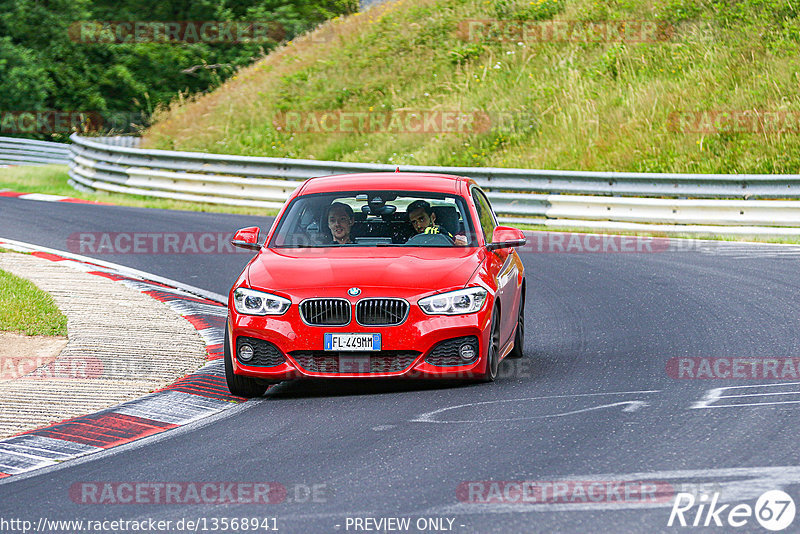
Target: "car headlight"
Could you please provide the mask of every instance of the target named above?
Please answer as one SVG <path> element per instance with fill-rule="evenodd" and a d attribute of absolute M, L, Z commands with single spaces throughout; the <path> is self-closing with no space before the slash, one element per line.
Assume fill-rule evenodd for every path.
<path fill-rule="evenodd" d="M 285 313 L 291 305 L 291 301 L 286 298 L 255 290 L 243 288 L 237 288 L 234 292 L 234 303 L 236 312 L 247 315 L 281 315 Z"/>
<path fill-rule="evenodd" d="M 474 313 L 480 310 L 487 297 L 487 290 L 480 287 L 473 287 L 464 289 L 431 296 L 419 300 L 418 304 L 424 313 L 431 315 L 450 315 Z"/>

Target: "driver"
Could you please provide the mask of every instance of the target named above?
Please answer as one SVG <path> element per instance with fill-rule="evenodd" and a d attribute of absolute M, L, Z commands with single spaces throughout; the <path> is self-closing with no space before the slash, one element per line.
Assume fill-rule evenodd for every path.
<path fill-rule="evenodd" d="M 407 211 L 412 227 L 417 234 L 441 234 L 447 237 L 458 246 L 467 246 L 467 241 L 466 236 L 462 235 L 458 235 L 454 236 L 441 226 L 436 224 L 436 215 L 427 201 L 419 199 L 408 205 Z"/>
<path fill-rule="evenodd" d="M 328 226 L 330 230 L 334 244 L 349 244 L 353 243 L 350 234 L 354 221 L 354 213 L 351 207 L 346 204 L 339 202 L 333 202 L 328 208 L 326 217 Z"/>

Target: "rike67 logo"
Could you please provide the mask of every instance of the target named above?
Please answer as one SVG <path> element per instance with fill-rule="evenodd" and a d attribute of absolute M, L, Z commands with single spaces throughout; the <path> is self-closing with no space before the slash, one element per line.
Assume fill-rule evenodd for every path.
<path fill-rule="evenodd" d="M 771 531 L 782 531 L 792 524 L 796 513 L 795 504 L 791 496 L 781 490 L 772 490 L 764 493 L 757 500 L 754 508 L 745 503 L 735 504 L 718 504 L 720 493 L 716 491 L 711 498 L 706 494 L 702 494 L 698 497 L 690 493 L 678 493 L 675 498 L 667 526 L 678 525 L 682 526 L 725 527 L 742 527 L 746 525 L 755 517 L 756 521 L 764 528 Z"/>

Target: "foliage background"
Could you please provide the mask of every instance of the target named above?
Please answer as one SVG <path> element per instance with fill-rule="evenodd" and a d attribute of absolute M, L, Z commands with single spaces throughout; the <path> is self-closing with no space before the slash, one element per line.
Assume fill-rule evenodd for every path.
<path fill-rule="evenodd" d="M 355 11 L 358 7 L 357 0 L 295 0 L 288 2 L 273 0 L 244 0 L 232 2 L 219 0 L 0 0 L 0 111 L 12 112 L 50 110 L 91 112 L 107 117 L 132 118 L 141 125 L 158 105 L 167 104 L 179 95 L 186 96 L 213 89 L 243 66 L 248 65 L 274 48 L 277 42 L 235 44 L 81 43 L 70 40 L 69 29 L 72 23 L 83 21 L 253 21 L 277 23 L 285 30 L 288 40 L 334 16 Z M 195 66 L 201 66 L 190 73 L 181 72 Z M 201 67 L 210 65 L 223 65 L 215 68 Z"/>

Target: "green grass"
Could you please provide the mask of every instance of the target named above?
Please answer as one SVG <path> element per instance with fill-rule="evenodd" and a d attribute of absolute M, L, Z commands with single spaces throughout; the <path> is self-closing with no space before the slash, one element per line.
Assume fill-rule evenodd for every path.
<path fill-rule="evenodd" d="M 49 165 L 47 166 L 27 166 L 0 168 L 0 190 L 5 189 L 18 192 L 40 193 L 64 196 L 125 206 L 207 212 L 258 215 L 275 215 L 278 210 L 272 210 L 248 207 L 225 206 L 142 197 L 143 196 L 101 192 L 93 193 L 85 193 L 72 188 L 68 183 L 67 167 L 60 165 Z"/>
<path fill-rule="evenodd" d="M 789 0 L 468 0 L 402 0 L 328 23 L 310 39 L 300 39 L 240 72 L 216 91 L 189 101 L 179 101 L 157 115 L 157 123 L 145 134 L 147 147 L 235 154 L 398 164 L 487 166 L 608 171 L 730 173 L 795 173 L 800 166 L 800 136 L 796 133 L 694 133 L 675 130 L 674 113 L 682 111 L 748 110 L 800 112 L 799 4 Z M 378 111 L 399 110 L 443 110 L 484 111 L 506 119 L 484 132 L 431 134 L 393 133 L 290 134 L 272 124 L 280 112 L 314 110 Z M 460 21 L 494 18 L 523 21 L 559 20 L 576 21 L 654 21 L 674 30 L 671 36 L 655 42 L 503 42 L 488 35 L 470 42 L 459 37 Z"/>
<path fill-rule="evenodd" d="M 67 319 L 56 306 L 51 296 L 38 288 L 31 282 L 0 270 L 0 330 L 22 333 L 29 335 L 67 336 Z"/>

